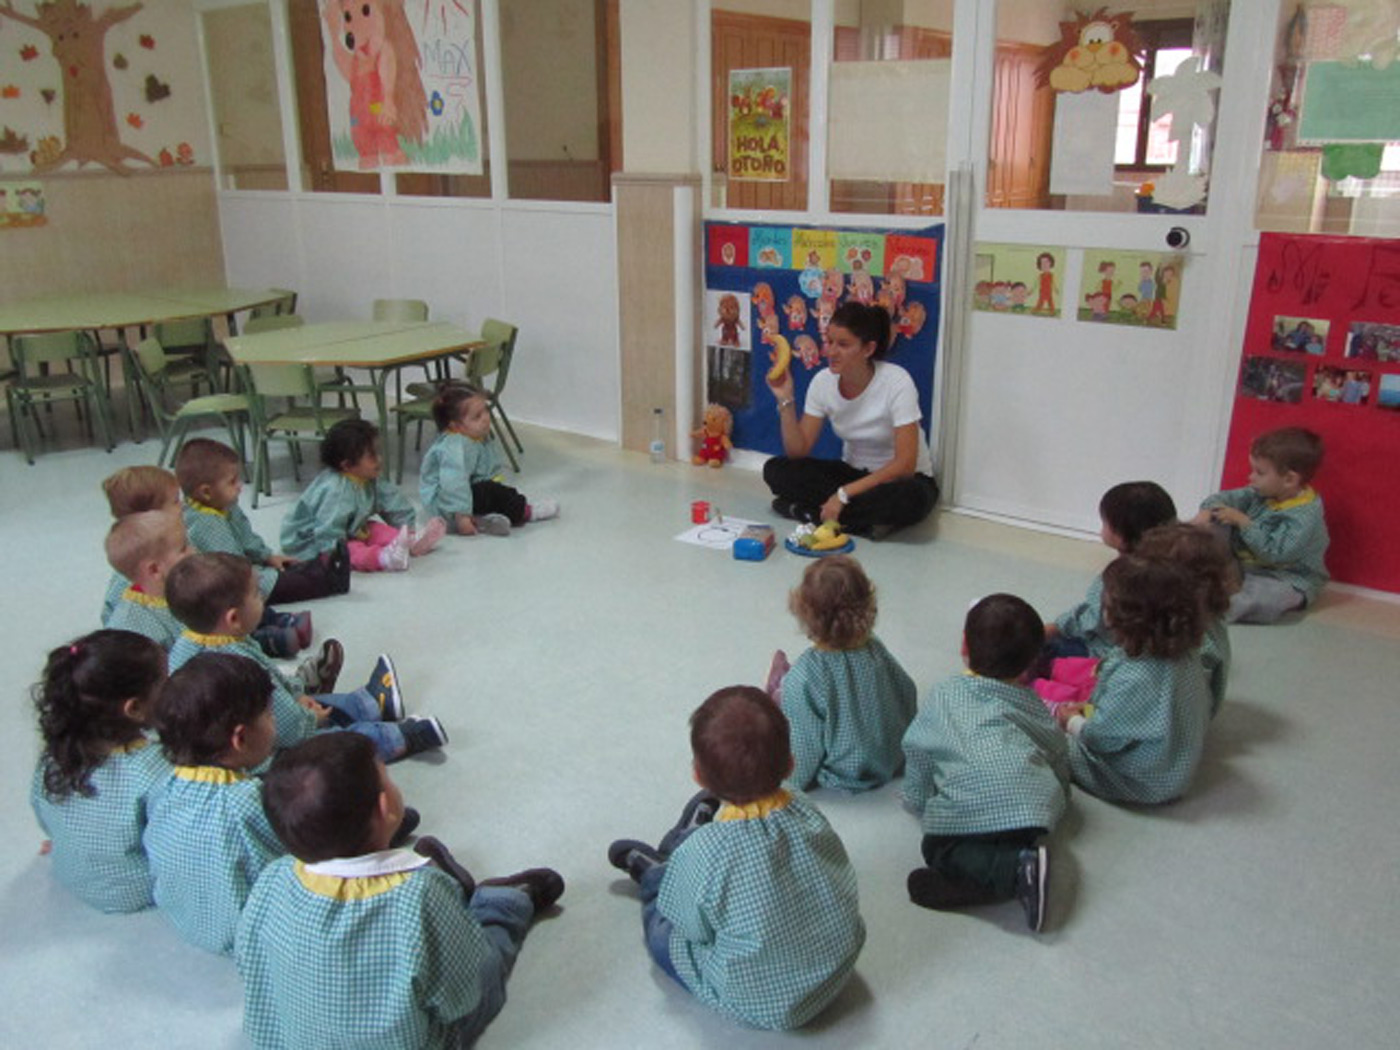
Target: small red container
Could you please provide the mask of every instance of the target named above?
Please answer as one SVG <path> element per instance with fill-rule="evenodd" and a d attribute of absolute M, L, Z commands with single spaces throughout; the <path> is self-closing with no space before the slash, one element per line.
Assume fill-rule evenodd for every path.
<path fill-rule="evenodd" d="M 710 521 L 710 502 L 703 500 L 696 500 L 691 503 L 691 519 L 694 524 L 702 524 Z"/>

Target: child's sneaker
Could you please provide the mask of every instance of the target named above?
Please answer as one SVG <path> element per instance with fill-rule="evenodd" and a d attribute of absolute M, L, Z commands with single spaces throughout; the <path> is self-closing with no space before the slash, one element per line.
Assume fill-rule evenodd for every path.
<path fill-rule="evenodd" d="M 541 521 L 558 517 L 561 507 L 556 499 L 538 499 L 528 504 L 528 512 L 527 521 Z"/>
<path fill-rule="evenodd" d="M 448 741 L 447 733 L 436 717 L 406 718 L 400 725 L 405 743 L 404 757 L 430 750 L 441 749 Z"/>
<path fill-rule="evenodd" d="M 703 789 L 688 800 L 675 826 L 664 835 L 657 847 L 657 852 L 667 858 L 695 828 L 711 822 L 721 806 L 720 798 Z"/>
<path fill-rule="evenodd" d="M 312 696 L 333 692 L 344 660 L 344 649 L 337 639 L 328 639 L 323 643 L 318 656 L 306 659 L 298 668 L 297 673 L 305 688 L 305 693 Z"/>
<path fill-rule="evenodd" d="M 398 722 L 405 718 L 406 711 L 393 662 L 387 654 L 380 654 L 365 688 L 377 702 L 381 713 L 381 721 Z"/>
<path fill-rule="evenodd" d="M 410 554 L 409 545 L 409 531 L 406 526 L 401 528 L 398 534 L 392 542 L 381 549 L 379 559 L 381 571 L 399 572 L 408 570 Z"/>
<path fill-rule="evenodd" d="M 409 552 L 411 556 L 416 557 L 424 555 L 433 550 L 445 535 L 447 528 L 445 520 L 440 517 L 432 517 L 422 529 L 412 536 L 409 543 Z"/>
<path fill-rule="evenodd" d="M 479 886 L 494 886 L 515 888 L 524 892 L 529 898 L 537 915 L 553 906 L 564 893 L 565 885 L 563 878 L 558 872 L 548 868 L 532 868 L 514 874 L 480 881 Z"/>
<path fill-rule="evenodd" d="M 426 835 L 419 838 L 414 845 L 414 852 L 426 857 L 436 866 L 457 881 L 468 898 L 474 893 L 477 884 L 470 872 L 459 863 L 447 847 L 434 836 Z"/>
<path fill-rule="evenodd" d="M 295 613 L 282 613 L 277 616 L 277 626 L 292 628 L 296 632 L 298 644 L 301 649 L 310 648 L 313 632 L 311 612 L 297 612 Z"/>
<path fill-rule="evenodd" d="M 655 867 L 665 863 L 666 859 L 658 850 L 641 841 L 624 839 L 613 842 L 608 850 L 608 861 L 615 867 L 627 873 L 634 882 L 640 882 L 645 873 Z"/>
<path fill-rule="evenodd" d="M 398 848 L 404 846 L 421 822 L 421 815 L 417 810 L 411 807 L 405 807 L 402 816 L 400 825 L 389 842 L 390 848 Z"/>
<path fill-rule="evenodd" d="M 276 626 L 267 626 L 255 630 L 252 635 L 259 647 L 266 655 L 275 659 L 291 659 L 299 653 L 301 648 L 296 630 L 292 627 Z"/>
<path fill-rule="evenodd" d="M 1019 855 L 1016 879 L 1016 896 L 1023 908 L 1029 928 L 1034 932 L 1040 932 L 1044 925 L 1048 882 L 1048 848 L 1042 845 L 1030 849 L 1022 850 Z"/>
<path fill-rule="evenodd" d="M 498 513 L 489 513 L 473 518 L 478 534 L 503 537 L 511 534 L 511 521 L 506 515 Z"/>

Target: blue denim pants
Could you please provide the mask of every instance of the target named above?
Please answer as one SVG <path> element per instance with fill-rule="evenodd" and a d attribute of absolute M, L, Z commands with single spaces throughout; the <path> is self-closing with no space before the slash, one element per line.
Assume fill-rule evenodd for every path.
<path fill-rule="evenodd" d="M 534 907 L 525 891 L 510 887 L 483 886 L 476 889 L 467 905 L 468 909 L 480 924 L 492 949 L 479 971 L 481 998 L 475 1009 L 455 1023 L 452 1030 L 453 1045 L 460 1048 L 470 1047 L 502 1009 L 506 1001 L 506 983 L 534 916 Z"/>
<path fill-rule="evenodd" d="M 403 756 L 406 748 L 402 731 L 398 723 L 381 721 L 382 714 L 377 700 L 363 687 L 349 693 L 318 694 L 312 699 L 331 708 L 330 726 L 356 732 L 368 737 L 374 742 L 379 757 L 387 763 Z"/>

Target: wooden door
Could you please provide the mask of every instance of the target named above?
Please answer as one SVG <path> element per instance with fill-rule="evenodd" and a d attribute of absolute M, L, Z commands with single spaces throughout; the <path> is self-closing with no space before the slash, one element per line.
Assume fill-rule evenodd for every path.
<path fill-rule="evenodd" d="M 1022 44 L 998 43 L 994 68 L 995 88 L 987 189 L 987 206 L 1014 208 L 1042 208 L 1048 206 L 1049 159 L 1053 130 L 1054 92 L 1036 84 L 1035 69 L 1042 55 L 1041 48 Z"/>

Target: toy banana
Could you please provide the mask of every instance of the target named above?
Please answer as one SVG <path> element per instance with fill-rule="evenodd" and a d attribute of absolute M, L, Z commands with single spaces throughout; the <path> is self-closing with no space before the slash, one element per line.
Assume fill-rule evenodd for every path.
<path fill-rule="evenodd" d="M 776 333 L 768 337 L 773 346 L 771 356 L 773 364 L 765 377 L 770 384 L 778 382 L 789 369 L 792 353 L 790 345 L 786 338 Z"/>
<path fill-rule="evenodd" d="M 809 549 L 816 550 L 832 550 L 843 546 L 848 542 L 848 538 L 840 529 L 839 524 L 833 521 L 828 521 L 821 524 L 811 533 Z"/>

